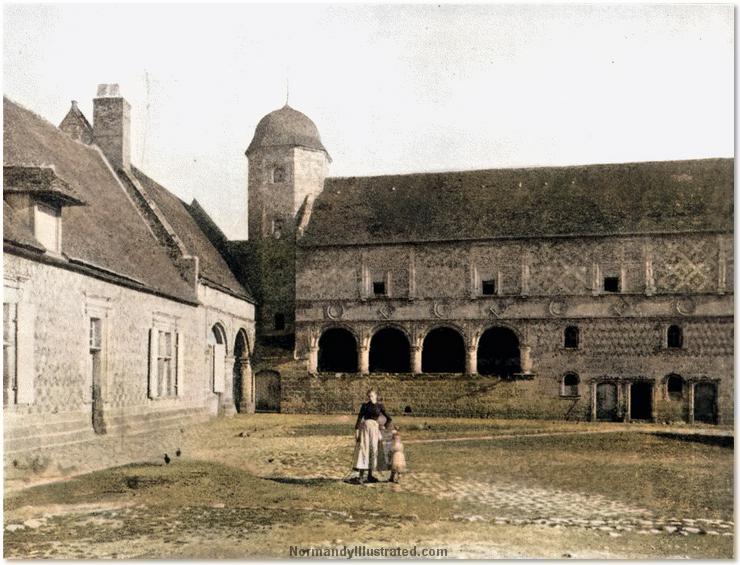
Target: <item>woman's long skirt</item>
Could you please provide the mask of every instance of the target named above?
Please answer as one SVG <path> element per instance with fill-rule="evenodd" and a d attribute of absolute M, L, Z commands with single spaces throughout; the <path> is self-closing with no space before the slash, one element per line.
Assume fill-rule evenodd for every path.
<path fill-rule="evenodd" d="M 378 465 L 378 450 L 380 438 L 380 431 L 377 421 L 373 420 L 364 420 L 360 425 L 360 429 L 359 440 L 356 444 L 354 456 L 354 470 L 366 470 L 373 471 L 377 469 Z"/>

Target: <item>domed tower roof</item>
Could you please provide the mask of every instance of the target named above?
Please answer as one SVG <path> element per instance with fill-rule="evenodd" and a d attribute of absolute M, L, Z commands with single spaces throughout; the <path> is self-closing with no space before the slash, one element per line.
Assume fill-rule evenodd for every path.
<path fill-rule="evenodd" d="M 329 155 L 322 143 L 316 125 L 304 114 L 287 105 L 268 114 L 261 119 L 256 128 L 254 136 L 246 151 L 247 155 L 259 148 L 281 146 L 296 146 L 325 152 L 330 161 Z"/>

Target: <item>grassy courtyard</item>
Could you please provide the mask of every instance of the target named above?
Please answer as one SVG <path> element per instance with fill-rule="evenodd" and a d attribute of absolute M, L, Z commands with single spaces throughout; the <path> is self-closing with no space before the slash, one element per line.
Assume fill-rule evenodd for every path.
<path fill-rule="evenodd" d="M 504 420 L 399 418 L 410 471 L 398 485 L 383 483 L 361 486 L 341 482 L 350 470 L 354 419 L 348 416 L 253 415 L 213 421 L 184 431 L 182 454 L 166 466 L 162 458 L 6 494 L 4 551 L 9 558 L 184 558 L 291 557 L 290 548 L 338 548 L 362 545 L 373 548 L 444 549 L 449 557 L 502 558 L 526 557 L 557 558 L 733 558 L 733 448 L 727 438 L 702 438 L 677 427 Z"/>

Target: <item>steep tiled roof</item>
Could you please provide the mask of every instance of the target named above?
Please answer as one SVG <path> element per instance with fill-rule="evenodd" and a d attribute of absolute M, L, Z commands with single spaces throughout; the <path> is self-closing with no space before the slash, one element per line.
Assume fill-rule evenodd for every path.
<path fill-rule="evenodd" d="M 697 160 L 454 172 L 328 179 L 313 207 L 310 221 L 300 242 L 304 246 L 477 239 L 513 237 L 720 230 L 733 230 L 733 159 L 707 159 Z"/>
<path fill-rule="evenodd" d="M 4 166 L 53 167 L 57 175 L 71 185 L 86 205 L 66 208 L 63 215 L 64 228 L 63 232 L 62 251 L 71 263 L 88 265 L 103 272 L 114 273 L 135 282 L 143 288 L 181 300 L 195 302 L 195 290 L 183 280 L 163 248 L 158 244 L 98 149 L 76 141 L 50 123 L 4 97 Z M 14 223 L 10 230 L 5 229 L 4 238 L 12 243 L 23 244 Z"/>
<path fill-rule="evenodd" d="M 247 299 L 251 298 L 249 292 L 239 283 L 226 262 L 214 245 L 201 229 L 196 221 L 190 213 L 186 204 L 173 194 L 136 168 L 132 168 L 134 174 L 157 206 L 164 214 L 170 224 L 191 255 L 196 255 L 199 259 L 200 276 L 204 279 L 237 295 Z M 200 209 L 202 214 L 206 212 Z"/>
<path fill-rule="evenodd" d="M 34 194 L 42 198 L 56 201 L 64 205 L 80 205 L 84 204 L 72 187 L 65 181 L 57 176 L 53 167 L 3 166 L 3 193 L 23 193 Z"/>

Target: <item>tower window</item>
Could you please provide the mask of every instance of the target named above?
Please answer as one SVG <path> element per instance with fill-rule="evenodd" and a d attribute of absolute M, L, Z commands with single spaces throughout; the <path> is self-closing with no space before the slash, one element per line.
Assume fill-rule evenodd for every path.
<path fill-rule="evenodd" d="M 604 277 L 603 286 L 604 292 L 616 293 L 620 292 L 620 277 L 616 276 L 608 276 Z"/>
<path fill-rule="evenodd" d="M 579 386 L 580 380 L 578 375 L 574 373 L 568 373 L 563 377 L 561 391 L 561 396 L 572 397 L 579 396 Z"/>
<path fill-rule="evenodd" d="M 283 226 L 283 219 L 277 218 L 272 220 L 272 234 L 275 239 L 280 239 L 282 234 Z"/>
<path fill-rule="evenodd" d="M 496 281 L 493 279 L 489 279 L 481 281 L 481 291 L 482 295 L 486 296 L 495 295 L 496 293 Z"/>
<path fill-rule="evenodd" d="M 683 396 L 683 380 L 681 376 L 676 374 L 672 374 L 667 377 L 666 386 L 667 395 L 668 399 L 674 401 L 678 400 L 682 400 Z"/>
<path fill-rule="evenodd" d="M 373 281 L 373 294 L 376 296 L 386 296 L 387 294 L 386 284 L 385 281 Z"/>
<path fill-rule="evenodd" d="M 579 328 L 575 326 L 567 326 L 564 332 L 564 347 L 570 349 L 577 349 L 579 346 Z"/>
<path fill-rule="evenodd" d="M 683 333 L 681 327 L 677 325 L 670 325 L 667 331 L 667 347 L 671 349 L 681 349 L 683 346 Z"/>
<path fill-rule="evenodd" d="M 272 170 L 272 183 L 281 183 L 287 181 L 287 174 L 286 170 L 284 166 L 275 166 Z"/>
<path fill-rule="evenodd" d="M 283 313 L 276 313 L 274 316 L 274 330 L 279 331 L 281 331 L 285 329 L 285 317 Z"/>

